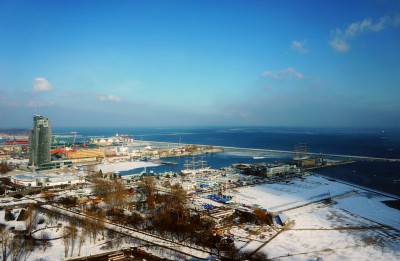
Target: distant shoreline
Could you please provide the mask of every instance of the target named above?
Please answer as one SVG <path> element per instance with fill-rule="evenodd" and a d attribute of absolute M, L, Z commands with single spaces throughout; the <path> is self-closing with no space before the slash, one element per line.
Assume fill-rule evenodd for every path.
<path fill-rule="evenodd" d="M 368 192 L 372 192 L 380 195 L 392 198 L 396 200 L 400 200 L 400 196 L 395 195 L 390 193 L 385 192 L 370 188 L 360 185 L 355 184 L 350 182 L 344 181 L 340 179 L 330 177 L 322 174 L 311 172 L 313 175 L 322 177 L 329 180 L 329 181 L 333 181 L 341 183 L 347 185 L 352 186 L 352 187 L 368 191 Z"/>

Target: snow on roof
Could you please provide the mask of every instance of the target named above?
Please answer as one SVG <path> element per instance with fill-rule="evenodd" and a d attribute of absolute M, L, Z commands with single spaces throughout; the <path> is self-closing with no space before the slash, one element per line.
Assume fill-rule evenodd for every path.
<path fill-rule="evenodd" d="M 55 174 L 39 173 L 37 174 L 25 173 L 23 174 L 18 174 L 13 177 L 15 179 L 26 182 L 35 181 L 36 181 L 36 179 L 44 178 L 48 178 L 49 180 L 53 182 L 70 181 L 75 180 L 79 178 L 79 174 L 77 173 L 69 173 Z"/>
<path fill-rule="evenodd" d="M 289 217 L 283 214 L 278 214 L 277 217 L 279 220 L 278 224 L 279 222 L 280 224 L 278 225 L 282 225 L 289 220 Z"/>
<path fill-rule="evenodd" d="M 8 159 L 7 161 L 6 159 L 7 163 L 20 164 L 24 163 L 26 164 L 30 161 L 27 159 Z"/>
<path fill-rule="evenodd" d="M 120 171 L 126 171 L 139 168 L 160 166 L 156 164 L 149 162 L 138 162 L 128 161 L 126 162 L 121 162 L 105 164 L 100 164 L 95 167 L 96 171 L 100 170 L 104 173 Z"/>
<path fill-rule="evenodd" d="M 19 205 L 32 204 L 36 203 L 36 201 L 29 199 L 14 200 L 13 198 L 10 200 L 6 200 L 2 198 L 1 197 L 0 206 L 0 207 L 11 206 Z M 1 224 L 1 220 L 0 222 Z"/>

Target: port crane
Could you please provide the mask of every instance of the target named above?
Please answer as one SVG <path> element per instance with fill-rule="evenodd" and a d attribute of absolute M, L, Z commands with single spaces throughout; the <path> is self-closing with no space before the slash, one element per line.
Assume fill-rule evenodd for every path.
<path fill-rule="evenodd" d="M 74 150 L 70 148 L 75 144 L 76 140 L 77 132 L 75 131 L 71 131 L 73 132 L 61 133 L 57 133 L 52 135 L 52 144 L 54 149 L 52 149 L 52 154 L 55 153 L 65 153 L 72 150 Z M 65 140 L 61 140 L 61 138 L 68 138 Z"/>

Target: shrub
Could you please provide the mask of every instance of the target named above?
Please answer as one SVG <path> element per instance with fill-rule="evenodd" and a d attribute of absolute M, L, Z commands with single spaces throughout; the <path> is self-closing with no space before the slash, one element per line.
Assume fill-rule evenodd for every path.
<path fill-rule="evenodd" d="M 5 220 L 7 221 L 11 221 L 15 220 L 15 218 L 12 212 L 10 212 L 12 211 L 8 209 L 7 211 L 6 209 L 5 216 Z"/>

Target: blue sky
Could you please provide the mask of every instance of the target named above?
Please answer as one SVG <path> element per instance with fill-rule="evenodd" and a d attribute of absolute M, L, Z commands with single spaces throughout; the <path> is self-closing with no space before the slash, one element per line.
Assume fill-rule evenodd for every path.
<path fill-rule="evenodd" d="M 391 0 L 361 1 L 135 1 L 31 1 L 3 0 L 0 4 L 0 127 L 31 127 L 34 112 L 50 117 L 54 126 L 209 126 L 213 125 L 246 126 L 392 127 L 399 127 L 400 117 L 400 1 Z"/>

